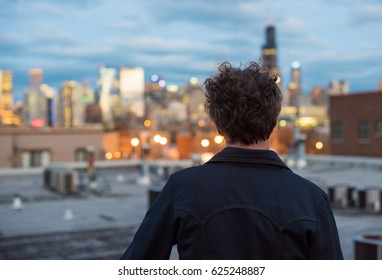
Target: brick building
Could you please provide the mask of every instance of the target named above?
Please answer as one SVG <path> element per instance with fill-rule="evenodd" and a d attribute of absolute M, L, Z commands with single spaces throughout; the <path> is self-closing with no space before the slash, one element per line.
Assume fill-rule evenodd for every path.
<path fill-rule="evenodd" d="M 92 147 L 95 153 L 96 159 L 104 159 L 104 154 L 102 145 L 103 137 L 103 132 L 101 128 L 84 128 L 78 129 L 56 128 L 0 128 L 0 168 L 19 167 L 33 167 L 44 166 L 52 162 L 62 162 L 85 161 L 87 158 L 87 151 L 88 147 Z"/>
<path fill-rule="evenodd" d="M 336 155 L 346 155 L 376 157 L 382 157 L 382 91 L 369 92 L 330 97 L 329 114 L 331 130 L 330 145 L 331 154 Z"/>

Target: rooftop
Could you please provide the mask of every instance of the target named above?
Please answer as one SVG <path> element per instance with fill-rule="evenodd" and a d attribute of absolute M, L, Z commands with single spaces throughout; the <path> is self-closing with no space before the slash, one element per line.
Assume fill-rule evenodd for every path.
<path fill-rule="evenodd" d="M 97 188 L 84 188 L 78 194 L 62 195 L 44 188 L 42 169 L 13 171 L 0 170 L 0 259 L 118 259 L 128 245 L 148 208 L 149 197 L 152 187 L 138 184 L 140 173 L 139 165 L 123 166 L 105 164 L 97 169 Z M 311 180 L 324 189 L 331 185 L 340 184 L 347 184 L 360 187 L 372 186 L 382 189 L 382 167 L 380 158 L 369 162 L 355 158 L 342 162 L 338 160 L 334 162 L 324 159 L 308 160 L 308 166 L 303 169 L 293 169 L 296 173 Z M 382 215 L 355 208 L 339 207 L 334 210 L 345 259 L 354 259 L 353 239 L 357 236 L 372 232 L 382 232 Z M 159 187 L 163 186 L 166 179 L 164 173 L 152 173 L 151 178 L 152 185 Z M 166 166 L 170 162 L 156 162 L 156 166 Z M 175 250 L 171 258 L 176 258 Z"/>

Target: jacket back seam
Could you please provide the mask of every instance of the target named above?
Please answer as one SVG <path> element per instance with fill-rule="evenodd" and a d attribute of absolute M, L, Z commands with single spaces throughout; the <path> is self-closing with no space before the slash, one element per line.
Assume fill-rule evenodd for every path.
<path fill-rule="evenodd" d="M 274 218 L 266 212 L 262 210 L 255 207 L 242 205 L 232 205 L 223 207 L 214 211 L 210 214 L 206 216 L 204 220 L 195 212 L 191 209 L 183 206 L 175 206 L 173 210 L 178 210 L 186 212 L 196 219 L 199 224 L 203 225 L 205 224 L 214 217 L 220 213 L 228 210 L 237 209 L 241 209 L 253 211 L 258 213 L 262 215 L 281 231 L 285 230 L 287 228 L 291 225 L 297 222 L 302 221 L 310 221 L 316 223 L 315 219 L 308 216 L 304 216 L 296 217 L 288 221 L 284 225 L 280 225 L 275 218 Z"/>

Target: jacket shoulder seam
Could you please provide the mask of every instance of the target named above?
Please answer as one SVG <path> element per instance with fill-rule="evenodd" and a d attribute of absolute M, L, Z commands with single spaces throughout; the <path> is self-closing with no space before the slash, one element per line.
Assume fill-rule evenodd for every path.
<path fill-rule="evenodd" d="M 290 220 L 280 227 L 282 231 L 286 229 L 293 224 L 294 224 L 301 221 L 306 221 L 316 223 L 318 222 L 313 218 L 308 216 L 299 216 L 301 217 L 292 218 L 294 219 Z"/>

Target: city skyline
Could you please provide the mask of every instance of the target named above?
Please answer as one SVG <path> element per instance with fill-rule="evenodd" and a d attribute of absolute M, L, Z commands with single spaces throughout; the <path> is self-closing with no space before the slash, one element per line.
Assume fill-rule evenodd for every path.
<path fill-rule="evenodd" d="M 331 80 L 349 80 L 351 92 L 376 90 L 382 73 L 382 55 L 380 51 L 382 39 L 376 35 L 382 22 L 382 3 L 373 0 L 363 1 L 353 0 L 331 1 L 247 1 L 176 1 L 164 0 L 158 1 L 138 0 L 120 1 L 57 1 L 53 0 L 21 1 L 0 0 L 2 8 L 0 12 L 0 69 L 13 71 L 15 101 L 21 100 L 24 88 L 29 85 L 28 69 L 39 67 L 44 70 L 44 82 L 58 89 L 66 80 L 88 81 L 94 86 L 98 77 L 98 67 L 102 65 L 109 67 L 144 67 L 146 81 L 154 74 L 160 75 L 170 84 L 184 85 L 194 75 L 202 82 L 221 61 L 228 60 L 237 65 L 252 60 L 258 60 L 261 56 L 261 49 L 265 41 L 265 27 L 271 23 L 275 25 L 278 59 L 284 86 L 290 81 L 290 64 L 297 59 L 301 64 L 303 93 L 307 94 L 313 86 L 327 87 Z"/>

